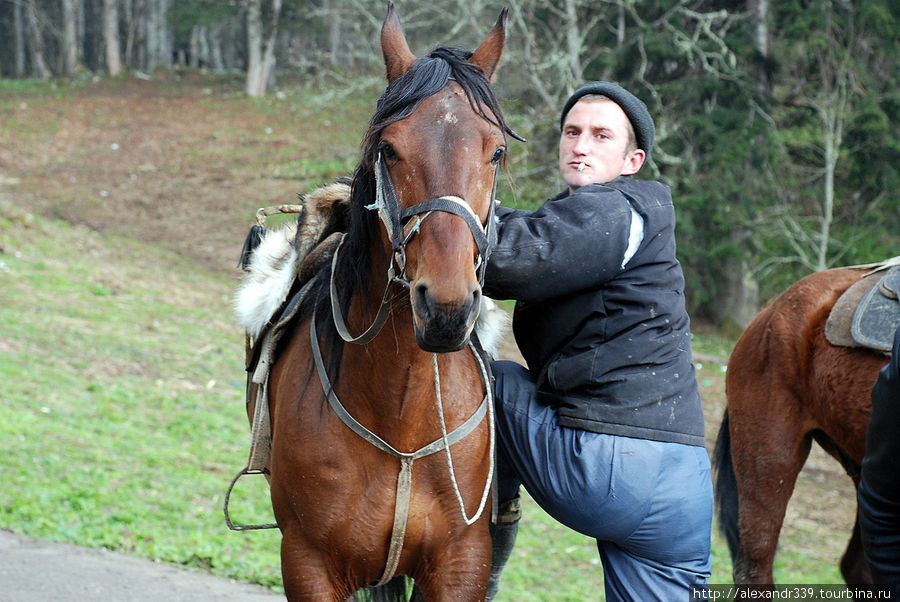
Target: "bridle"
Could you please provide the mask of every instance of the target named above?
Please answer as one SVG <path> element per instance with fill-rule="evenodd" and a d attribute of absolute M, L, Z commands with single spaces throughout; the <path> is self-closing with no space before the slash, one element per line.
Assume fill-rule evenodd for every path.
<path fill-rule="evenodd" d="M 335 326 L 342 339 L 346 342 L 364 344 L 370 341 L 377 335 L 390 313 L 393 284 L 397 283 L 409 289 L 411 285 L 407 272 L 406 248 L 415 235 L 419 232 L 423 221 L 435 212 L 450 213 L 463 219 L 471 231 L 478 251 L 475 266 L 479 284 L 483 285 L 487 262 L 497 237 L 497 227 L 495 222 L 496 188 L 500 158 L 491 160 L 495 166 L 493 182 L 486 224 L 482 225 L 469 204 L 462 198 L 450 195 L 431 198 L 406 208 L 401 208 L 393 182 L 382 152 L 379 152 L 375 164 L 376 194 L 375 202 L 364 207 L 368 210 L 376 211 L 391 241 L 392 257 L 387 270 L 387 282 L 380 306 L 373 323 L 361 334 L 354 337 L 346 326 L 339 303 L 335 280 L 336 269 L 340 250 L 346 234 L 342 236 L 332 258 L 330 281 L 331 308 Z M 410 224 L 414 217 L 416 223 Z"/>

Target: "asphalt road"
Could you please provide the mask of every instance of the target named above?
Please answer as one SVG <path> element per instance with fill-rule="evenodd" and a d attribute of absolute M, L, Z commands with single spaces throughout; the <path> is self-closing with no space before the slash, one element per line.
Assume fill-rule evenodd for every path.
<path fill-rule="evenodd" d="M 174 566 L 112 552 L 28 538 L 0 529 L 0 602 L 204 602 L 213 601 L 272 602 L 284 598 L 267 589 L 198 572 L 182 570 Z"/>

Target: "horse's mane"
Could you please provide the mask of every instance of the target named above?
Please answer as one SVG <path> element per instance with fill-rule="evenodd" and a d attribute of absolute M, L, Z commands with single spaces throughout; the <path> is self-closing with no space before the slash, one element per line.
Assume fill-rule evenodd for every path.
<path fill-rule="evenodd" d="M 362 144 L 362 158 L 355 171 L 352 182 L 345 237 L 335 269 L 334 282 L 339 294 L 339 304 L 345 316 L 355 290 L 368 290 L 372 273 L 369 254 L 373 238 L 378 236 L 380 225 L 376 212 L 365 209 L 375 201 L 376 190 L 375 167 L 381 133 L 389 125 L 410 116 L 423 100 L 443 89 L 451 79 L 462 87 L 474 112 L 513 137 L 520 138 L 506 124 L 498 101 L 487 78 L 481 68 L 468 62 L 472 52 L 452 47 L 438 47 L 426 57 L 417 59 L 410 70 L 390 83 L 378 101 Z M 328 370 L 335 383 L 344 343 L 337 334 L 332 321 L 329 297 L 330 261 L 320 269 L 317 280 L 318 290 L 300 310 L 300 319 L 305 320 L 315 311 L 317 328 L 327 354 Z M 408 304 L 408 297 L 404 295 L 400 301 Z M 371 299 L 373 305 L 380 299 Z"/>

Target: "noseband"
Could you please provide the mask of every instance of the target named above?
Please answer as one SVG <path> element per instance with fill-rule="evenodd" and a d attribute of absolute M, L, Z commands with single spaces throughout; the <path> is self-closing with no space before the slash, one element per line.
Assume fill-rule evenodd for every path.
<path fill-rule="evenodd" d="M 332 311 L 335 326 L 342 339 L 347 342 L 364 344 L 372 340 L 380 330 L 390 313 L 391 292 L 392 284 L 396 282 L 407 288 L 412 287 L 406 269 L 406 247 L 419 231 L 424 220 L 436 211 L 452 214 L 462 218 L 469 227 L 478 250 L 475 266 L 479 284 L 483 285 L 485 271 L 488 259 L 497 237 L 495 214 L 495 197 L 499 162 L 495 163 L 494 179 L 486 224 L 483 227 L 471 206 L 459 197 L 450 195 L 432 198 L 406 208 L 401 208 L 393 182 L 382 153 L 379 152 L 375 165 L 376 196 L 374 204 L 364 206 L 368 210 L 376 211 L 391 240 L 392 258 L 387 271 L 388 280 L 379 310 L 373 323 L 360 335 L 355 337 L 351 335 L 344 321 L 338 300 L 334 277 L 340 249 L 343 243 L 343 236 L 333 255 L 330 283 L 330 292 Z M 409 223 L 415 216 L 416 222 L 410 228 Z"/>
<path fill-rule="evenodd" d="M 365 207 L 377 212 L 391 240 L 394 259 L 400 271 L 393 279 L 408 287 L 410 283 L 406 274 L 406 247 L 412 238 L 419 230 L 423 221 L 435 211 L 450 213 L 464 219 L 472 234 L 478 249 L 478 257 L 476 261 L 479 283 L 483 285 L 484 271 L 487 260 L 496 241 L 496 227 L 494 223 L 494 214 L 497 172 L 495 168 L 490 205 L 486 223 L 483 227 L 476 214 L 466 201 L 456 196 L 443 196 L 432 198 L 402 210 L 393 182 L 382 153 L 379 153 L 375 166 L 376 184 L 376 198 L 374 203 Z M 407 227 L 411 218 L 422 215 L 412 228 Z"/>

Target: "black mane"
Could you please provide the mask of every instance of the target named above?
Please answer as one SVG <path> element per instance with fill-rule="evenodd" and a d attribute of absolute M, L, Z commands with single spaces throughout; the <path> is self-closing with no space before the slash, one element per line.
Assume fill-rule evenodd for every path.
<path fill-rule="evenodd" d="M 517 139 L 522 139 L 508 127 L 490 84 L 481 68 L 468 62 L 473 53 L 459 48 L 438 47 L 426 57 L 417 59 L 410 70 L 390 83 L 378 101 L 362 146 L 362 156 L 353 176 L 347 231 L 335 271 L 335 285 L 339 293 L 339 304 L 346 315 L 353 293 L 358 289 L 366 290 L 370 284 L 371 270 L 369 251 L 373 237 L 377 237 L 381 225 L 376 212 L 365 208 L 375 201 L 375 167 L 382 131 L 389 125 L 410 116 L 423 100 L 440 91 L 453 79 L 462 87 L 474 112 L 500 128 L 503 132 Z M 317 328 L 324 341 L 332 383 L 336 382 L 343 341 L 337 334 L 332 321 L 329 297 L 329 283 L 331 268 L 330 262 L 321 268 L 317 278 L 318 291 L 301 311 L 301 319 L 305 319 L 315 310 Z M 368 300 L 372 306 L 380 302 L 380 298 Z"/>

